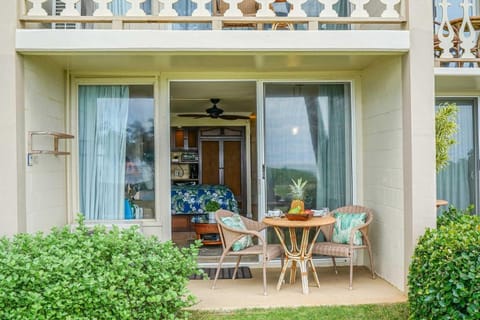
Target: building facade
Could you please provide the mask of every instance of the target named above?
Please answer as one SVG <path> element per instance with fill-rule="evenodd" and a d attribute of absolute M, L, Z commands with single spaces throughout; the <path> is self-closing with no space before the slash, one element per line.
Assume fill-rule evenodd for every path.
<path fill-rule="evenodd" d="M 4 40 L 0 46 L 1 84 L 2 179 L 1 194 L 4 209 L 1 216 L 0 233 L 8 236 L 20 232 L 48 231 L 51 227 L 72 224 L 78 212 L 86 213 L 89 223 L 138 223 L 144 232 L 166 240 L 172 237 L 172 180 L 200 180 L 205 183 L 233 184 L 240 179 L 237 199 L 242 213 L 261 220 L 267 210 L 280 208 L 285 197 L 285 177 L 306 176 L 311 180 L 309 206 L 333 209 L 344 204 L 361 204 L 375 209 L 375 216 L 370 234 L 378 275 L 405 291 L 409 261 L 418 237 L 436 222 L 435 200 L 436 196 L 434 117 L 435 91 L 445 97 L 451 78 L 459 76 L 455 71 L 434 67 L 433 28 L 433 6 L 429 1 L 388 0 L 309 0 L 241 2 L 236 11 L 237 1 L 94 0 L 72 1 L 19 0 L 4 2 L 0 15 L 0 31 Z M 204 112 L 213 105 L 210 98 L 219 98 L 218 106 L 225 110 L 223 119 Z M 216 160 L 219 180 L 211 181 L 207 171 Z M 207 161 L 205 156 L 213 153 L 217 156 Z M 127 210 L 133 202 L 134 215 Z M 241 140 L 232 137 L 241 131 Z M 238 160 L 238 167 L 228 166 Z"/>

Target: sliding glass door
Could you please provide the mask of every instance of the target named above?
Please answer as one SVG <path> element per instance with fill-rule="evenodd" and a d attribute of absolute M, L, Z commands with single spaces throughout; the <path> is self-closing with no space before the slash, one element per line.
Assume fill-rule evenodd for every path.
<path fill-rule="evenodd" d="M 154 116 L 153 85 L 80 85 L 78 90 L 79 192 L 79 210 L 89 220 L 116 220 L 154 218 Z"/>
<path fill-rule="evenodd" d="M 350 85 L 345 83 L 269 83 L 264 86 L 265 98 L 264 126 L 265 145 L 264 149 L 266 188 L 266 210 L 279 209 L 285 212 L 288 208 L 291 200 L 289 185 L 294 180 L 301 178 L 308 181 L 305 191 L 305 208 L 318 209 L 326 207 L 333 209 L 352 202 L 352 157 Z"/>
<path fill-rule="evenodd" d="M 477 149 L 478 141 L 477 112 L 476 101 L 473 99 L 443 98 L 437 100 L 437 107 L 443 103 L 447 102 L 456 104 L 458 108 L 457 121 L 457 132 L 455 136 L 456 143 L 449 148 L 449 162 L 448 166 L 437 173 L 437 199 L 444 199 L 457 208 L 464 209 L 473 203 L 478 208 L 477 186 L 478 180 L 478 154 Z"/>

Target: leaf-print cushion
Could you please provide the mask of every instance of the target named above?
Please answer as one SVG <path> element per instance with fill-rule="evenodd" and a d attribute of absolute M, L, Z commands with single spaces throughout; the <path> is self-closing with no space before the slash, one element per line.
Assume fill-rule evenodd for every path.
<path fill-rule="evenodd" d="M 332 242 L 343 244 L 348 244 L 350 236 L 351 230 L 354 227 L 364 224 L 366 219 L 366 213 L 345 213 L 335 212 L 334 217 L 336 220 L 334 226 L 332 237 Z M 353 245 L 361 245 L 363 244 L 361 232 L 360 231 L 356 231 L 353 238 Z"/>
<path fill-rule="evenodd" d="M 221 219 L 224 224 L 233 229 L 242 230 L 247 230 L 247 229 L 242 220 L 239 214 L 233 214 L 232 216 L 228 217 L 222 217 Z M 251 236 L 250 235 L 246 235 L 235 242 L 233 243 L 232 248 L 233 251 L 239 251 L 244 249 L 253 245 L 253 241 Z"/>

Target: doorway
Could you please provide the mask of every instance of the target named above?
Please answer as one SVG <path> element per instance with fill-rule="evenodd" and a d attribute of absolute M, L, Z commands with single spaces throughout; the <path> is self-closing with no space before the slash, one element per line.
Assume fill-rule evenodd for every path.
<path fill-rule="evenodd" d="M 200 262 L 216 262 L 222 251 L 217 233 L 211 227 L 212 221 L 206 213 L 209 202 L 217 202 L 222 208 L 236 212 L 248 217 L 258 217 L 256 190 L 257 177 L 256 138 L 256 81 L 172 81 L 170 85 L 171 165 L 172 240 L 180 246 L 188 245 L 194 240 L 200 238 L 204 244 L 200 252 Z"/>

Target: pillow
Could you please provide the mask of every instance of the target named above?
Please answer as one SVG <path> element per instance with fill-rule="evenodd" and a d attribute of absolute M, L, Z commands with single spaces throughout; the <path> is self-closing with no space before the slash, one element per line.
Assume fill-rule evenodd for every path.
<path fill-rule="evenodd" d="M 351 230 L 354 227 L 364 224 L 366 219 L 367 213 L 346 213 L 334 212 L 334 217 L 336 220 L 334 226 L 332 237 L 332 242 L 344 244 L 348 244 L 350 236 Z M 353 238 L 353 245 L 363 245 L 362 236 L 360 231 L 356 231 Z"/>
<path fill-rule="evenodd" d="M 239 214 L 233 214 L 232 216 L 228 217 L 222 217 L 221 219 L 224 224 L 233 229 L 242 230 L 247 230 L 247 229 L 242 220 Z M 232 248 L 233 251 L 239 251 L 244 249 L 253 245 L 253 241 L 251 236 L 250 235 L 246 235 L 241 238 L 235 242 L 233 243 Z"/>

